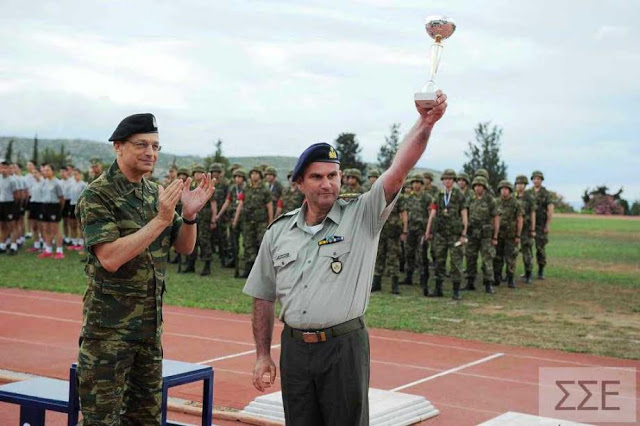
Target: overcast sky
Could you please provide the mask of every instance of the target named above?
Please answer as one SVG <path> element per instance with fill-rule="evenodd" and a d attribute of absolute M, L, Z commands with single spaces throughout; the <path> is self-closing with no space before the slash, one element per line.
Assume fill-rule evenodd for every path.
<path fill-rule="evenodd" d="M 223 138 L 225 155 L 298 155 L 310 142 L 333 141 L 340 132 L 356 132 L 366 161 L 373 161 L 392 123 L 399 121 L 406 132 L 418 117 L 413 105 L 413 93 L 427 81 L 430 40 L 424 30 L 425 16 L 437 14 L 453 16 L 459 28 L 446 42 L 437 82 L 449 97 L 449 108 L 419 164 L 426 167 L 460 169 L 465 160 L 463 153 L 478 121 L 491 121 L 504 129 L 502 151 L 510 177 L 537 169 L 545 171 L 545 186 L 560 191 L 569 200 L 578 200 L 585 187 L 599 184 L 624 185 L 627 199 L 640 199 L 640 140 L 638 133 L 640 106 L 640 1 L 416 1 L 412 0 L 306 1 L 74 1 L 0 0 L 0 135 L 82 138 L 106 141 L 121 118 L 136 112 L 153 112 L 157 117 L 164 151 L 179 154 L 210 154 L 213 140 Z"/>

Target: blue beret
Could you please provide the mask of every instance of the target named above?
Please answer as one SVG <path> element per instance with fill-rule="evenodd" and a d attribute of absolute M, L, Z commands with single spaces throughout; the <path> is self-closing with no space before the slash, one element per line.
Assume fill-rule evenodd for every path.
<path fill-rule="evenodd" d="M 132 115 L 125 118 L 121 121 L 109 139 L 109 141 L 122 141 L 134 134 L 141 133 L 158 133 L 158 130 L 156 120 L 153 114 L 146 113 Z"/>
<path fill-rule="evenodd" d="M 310 146 L 302 153 L 298 160 L 296 165 L 293 170 L 291 177 L 291 181 L 296 181 L 298 177 L 302 176 L 306 168 L 310 163 L 317 162 L 324 162 L 340 164 L 336 150 L 328 143 L 320 142 L 322 143 L 317 143 Z"/>

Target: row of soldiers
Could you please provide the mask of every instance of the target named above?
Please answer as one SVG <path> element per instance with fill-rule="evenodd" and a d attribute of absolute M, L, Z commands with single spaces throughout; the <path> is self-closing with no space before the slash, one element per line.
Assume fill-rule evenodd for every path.
<path fill-rule="evenodd" d="M 399 277 L 403 265 L 406 274 L 403 284 L 413 284 L 414 273 L 418 271 L 423 294 L 427 297 L 443 297 L 443 284 L 446 276 L 450 276 L 453 284 L 453 299 L 461 300 L 461 290 L 475 291 L 478 257 L 482 259 L 481 269 L 485 291 L 493 295 L 495 286 L 500 286 L 503 266 L 506 266 L 506 279 L 510 288 L 516 288 L 514 276 L 518 252 L 522 251 L 525 271 L 523 277 L 526 283 L 531 283 L 533 267 L 533 247 L 535 243 L 539 278 L 543 280 L 546 261 L 545 247 L 547 243 L 554 202 L 552 195 L 542 184 L 544 174 L 535 170 L 530 177 L 535 186 L 527 191 L 528 178 L 524 175 L 517 176 L 515 185 L 505 180 L 499 183 L 496 196 L 489 184 L 489 173 L 483 169 L 476 170 L 472 179 L 466 174 L 447 169 L 441 174 L 442 190 L 432 184 L 433 176 L 430 172 L 412 175 L 406 182 L 404 191 L 381 233 L 372 291 L 380 291 L 383 275 L 391 276 L 393 294 L 399 294 Z M 429 291 L 429 253 L 435 266 L 435 289 Z M 447 257 L 450 261 L 450 274 L 446 272 Z M 461 289 L 462 279 L 466 277 L 466 285 Z M 462 268 L 466 258 L 466 271 Z"/>

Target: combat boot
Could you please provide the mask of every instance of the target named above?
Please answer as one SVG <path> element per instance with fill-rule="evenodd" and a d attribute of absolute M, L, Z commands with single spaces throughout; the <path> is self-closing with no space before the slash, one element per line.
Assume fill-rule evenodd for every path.
<path fill-rule="evenodd" d="M 524 280 L 526 284 L 531 284 L 532 280 L 531 278 L 532 274 L 532 271 L 525 271 L 524 278 L 525 278 Z"/>
<path fill-rule="evenodd" d="M 476 290 L 475 285 L 475 277 L 468 277 L 466 286 L 463 289 L 462 287 L 462 291 L 474 291 Z"/>
<path fill-rule="evenodd" d="M 516 288 L 516 285 L 513 274 L 507 274 L 507 277 L 508 287 L 514 289 Z"/>
<path fill-rule="evenodd" d="M 405 280 L 401 283 L 404 285 L 413 285 L 412 279 L 413 277 L 413 270 L 406 269 L 406 275 Z"/>
<path fill-rule="evenodd" d="M 538 279 L 543 280 L 545 279 L 544 268 L 544 266 L 540 265 L 538 271 Z"/>
<path fill-rule="evenodd" d="M 501 280 L 501 274 L 498 272 L 494 272 L 494 280 L 493 284 L 495 287 L 500 286 Z"/>
<path fill-rule="evenodd" d="M 453 292 L 452 299 L 457 300 L 461 300 L 462 298 L 460 292 L 460 282 L 454 282 L 453 285 Z"/>
<path fill-rule="evenodd" d="M 245 265 L 245 267 L 244 272 L 238 277 L 247 279 L 251 271 L 253 264 L 253 262 L 247 262 Z"/>
<path fill-rule="evenodd" d="M 433 298 L 434 297 L 443 297 L 443 287 L 442 289 L 443 284 L 443 280 L 441 279 L 436 278 L 435 288 L 434 292 L 428 294 L 427 297 Z"/>
<path fill-rule="evenodd" d="M 196 260 L 193 258 L 188 258 L 186 268 L 183 269 L 179 272 L 182 273 L 195 273 L 195 266 Z"/>
<path fill-rule="evenodd" d="M 374 275 L 372 285 L 371 291 L 374 292 L 381 291 L 381 286 L 382 276 L 378 275 Z"/>
<path fill-rule="evenodd" d="M 485 292 L 490 294 L 494 294 L 495 292 L 492 286 L 492 282 L 489 280 L 485 280 L 484 283 L 485 288 Z"/>
<path fill-rule="evenodd" d="M 206 276 L 211 275 L 211 261 L 205 261 L 204 267 L 203 268 L 200 274 L 200 276 Z"/>
<path fill-rule="evenodd" d="M 400 294 L 399 287 L 399 281 L 398 276 L 392 276 L 392 292 L 394 295 L 398 295 Z"/>

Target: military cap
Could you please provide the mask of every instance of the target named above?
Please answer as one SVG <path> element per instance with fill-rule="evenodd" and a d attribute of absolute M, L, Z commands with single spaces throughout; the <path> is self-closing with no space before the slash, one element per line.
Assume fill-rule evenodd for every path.
<path fill-rule="evenodd" d="M 259 166 L 259 167 L 263 172 L 264 174 L 265 170 L 269 167 L 269 164 L 265 163 L 261 163 Z"/>
<path fill-rule="evenodd" d="M 473 179 L 472 186 L 473 187 L 477 186 L 475 185 L 480 185 L 484 186 L 485 189 L 488 189 L 488 183 L 486 179 L 482 176 L 477 176 Z"/>
<path fill-rule="evenodd" d="M 480 168 L 475 171 L 474 177 L 479 176 L 481 176 L 488 180 L 489 180 L 489 174 L 487 170 L 483 168 Z"/>
<path fill-rule="evenodd" d="M 179 168 L 177 172 L 178 175 L 183 174 L 187 176 L 191 175 L 191 173 L 189 169 L 185 168 Z"/>
<path fill-rule="evenodd" d="M 277 176 L 277 171 L 274 167 L 270 166 L 265 169 L 264 174 L 270 174 L 274 176 Z"/>
<path fill-rule="evenodd" d="M 470 181 L 469 176 L 464 172 L 461 172 L 457 173 L 457 179 L 460 180 L 460 179 L 465 180 L 469 185 Z"/>
<path fill-rule="evenodd" d="M 192 169 L 192 173 L 201 172 L 201 173 L 205 173 L 205 169 L 203 165 L 199 164 L 196 164 Z"/>
<path fill-rule="evenodd" d="M 500 190 L 504 187 L 507 187 L 512 193 L 514 189 L 512 184 L 509 181 L 505 180 L 501 180 L 497 188 L 499 190 Z"/>
<path fill-rule="evenodd" d="M 527 179 L 526 175 L 518 175 L 516 178 L 515 183 L 518 184 L 525 184 L 525 185 L 529 183 L 528 178 Z"/>
<path fill-rule="evenodd" d="M 370 169 L 368 173 L 368 177 L 380 177 L 380 173 L 379 170 L 374 168 L 375 169 Z"/>
<path fill-rule="evenodd" d="M 233 163 L 230 170 L 233 172 L 235 170 L 242 167 L 241 164 L 237 163 Z"/>
<path fill-rule="evenodd" d="M 424 184 L 424 178 L 421 174 L 417 173 L 416 173 L 410 177 L 410 181 L 411 183 L 416 182 L 416 181 L 421 183 Z"/>
<path fill-rule="evenodd" d="M 446 178 L 456 179 L 456 174 L 454 170 L 452 169 L 445 169 L 441 175 L 441 180 L 448 179 Z"/>
<path fill-rule="evenodd" d="M 119 124 L 108 141 L 122 141 L 134 134 L 143 133 L 158 133 L 158 129 L 155 117 L 149 113 L 144 113 L 140 114 L 134 114 L 123 119 Z"/>
<path fill-rule="evenodd" d="M 544 176 L 542 172 L 538 170 L 536 170 L 532 172 L 531 180 L 532 178 L 532 181 L 534 177 L 538 177 L 544 180 Z"/>
<path fill-rule="evenodd" d="M 233 171 L 233 177 L 239 176 L 245 179 L 246 179 L 246 171 L 242 168 L 237 168 L 237 169 Z"/>
<path fill-rule="evenodd" d="M 209 171 L 212 172 L 217 172 L 221 173 L 222 171 L 222 167 L 220 163 L 212 163 L 210 166 Z"/>
<path fill-rule="evenodd" d="M 92 165 L 96 165 L 101 164 L 101 159 L 96 157 L 94 157 L 90 159 L 90 164 Z"/>
<path fill-rule="evenodd" d="M 293 171 L 292 176 L 292 180 L 296 180 L 301 177 L 304 171 L 309 164 L 315 162 L 324 162 L 340 164 L 337 152 L 330 144 L 322 142 L 321 143 L 317 143 L 310 146 L 301 154 Z"/>
<path fill-rule="evenodd" d="M 349 173 L 346 175 L 349 177 L 355 177 L 360 183 L 362 180 L 362 175 L 360 170 L 355 168 L 351 168 L 353 169 L 349 169 Z"/>
<path fill-rule="evenodd" d="M 261 165 L 256 165 L 250 169 L 249 174 L 250 174 L 255 171 L 259 173 L 261 178 L 264 176 L 264 173 Z"/>
<path fill-rule="evenodd" d="M 423 173 L 423 177 L 426 179 L 429 179 L 433 181 L 434 177 L 433 173 L 429 171 L 427 171 Z"/>

